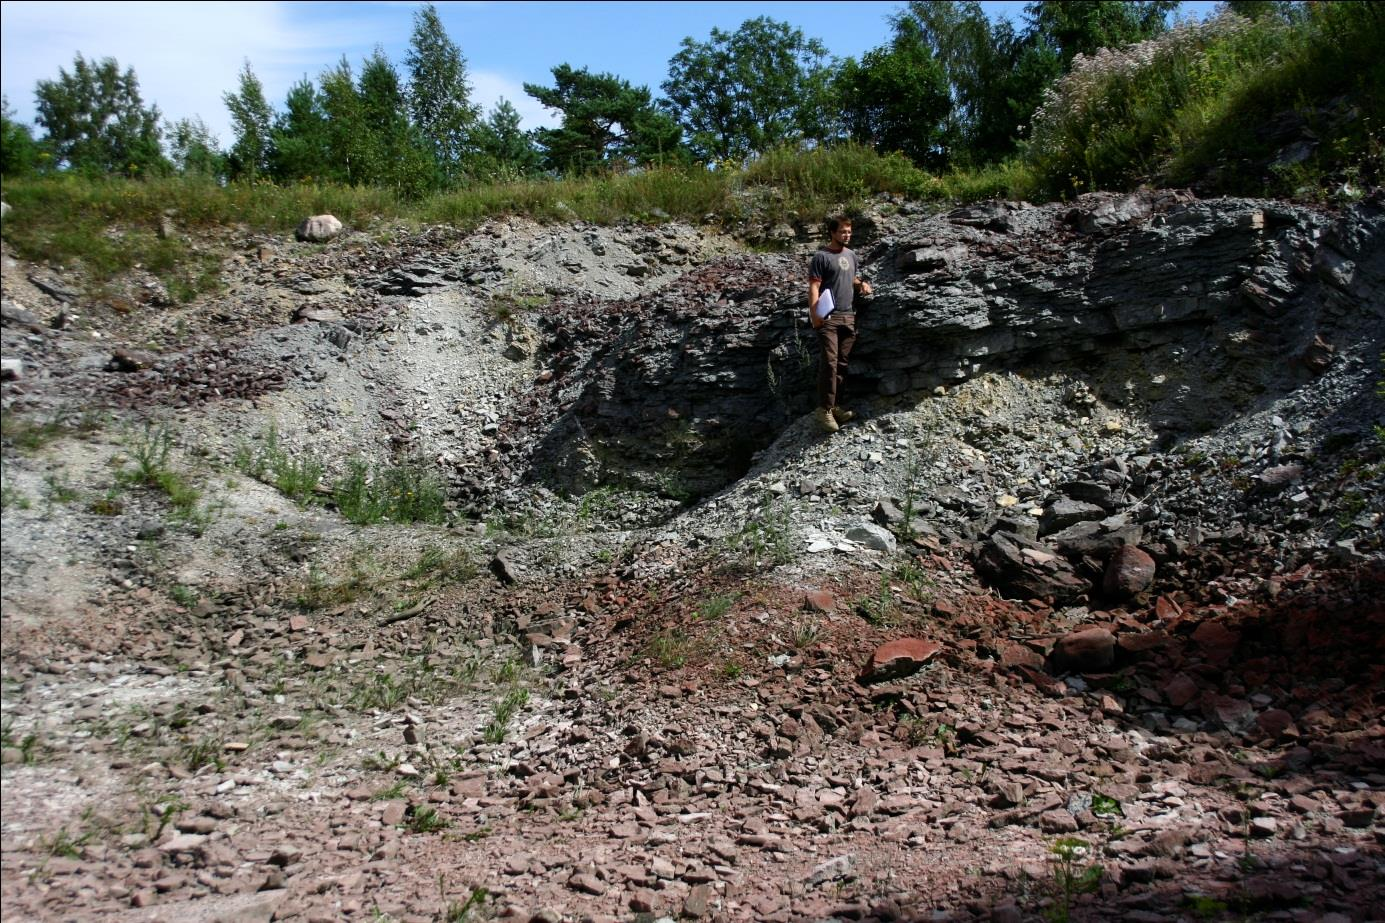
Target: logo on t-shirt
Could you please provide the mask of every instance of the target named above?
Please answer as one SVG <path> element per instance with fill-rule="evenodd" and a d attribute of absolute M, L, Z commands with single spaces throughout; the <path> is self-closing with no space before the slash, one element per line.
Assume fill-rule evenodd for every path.
<path fill-rule="evenodd" d="M 842 271 L 849 271 L 850 267 L 850 260 L 843 254 L 839 254 L 837 260 L 838 268 Z"/>

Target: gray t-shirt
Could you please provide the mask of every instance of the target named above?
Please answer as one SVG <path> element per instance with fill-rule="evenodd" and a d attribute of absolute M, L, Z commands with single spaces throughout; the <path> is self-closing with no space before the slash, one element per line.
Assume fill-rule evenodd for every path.
<path fill-rule="evenodd" d="M 810 264 L 810 280 L 817 279 L 821 281 L 821 290 L 831 290 L 835 307 L 834 314 L 854 314 L 854 280 L 858 273 L 858 262 L 856 254 L 848 248 L 843 248 L 839 253 L 824 249 L 817 251 Z"/>

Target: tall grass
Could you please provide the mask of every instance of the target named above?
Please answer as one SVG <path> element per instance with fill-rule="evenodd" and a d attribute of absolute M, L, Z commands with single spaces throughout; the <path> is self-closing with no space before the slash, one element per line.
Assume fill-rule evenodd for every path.
<path fill-rule="evenodd" d="M 1372 2 L 1314 3 L 1301 23 L 1267 15 L 1254 22 L 1227 12 L 1204 23 L 1185 24 L 1161 36 L 1125 49 L 1083 58 L 1051 89 L 1035 119 L 1026 158 L 1044 195 L 1059 197 L 1094 189 L 1125 189 L 1142 182 L 1183 184 L 1201 180 L 1216 191 L 1263 194 L 1292 192 L 1269 165 L 1286 139 L 1266 129 L 1285 112 L 1296 112 L 1318 136 L 1328 140 L 1303 169 L 1321 182 L 1330 174 L 1365 171 L 1367 181 L 1380 181 L 1380 131 L 1385 112 L 1385 11 Z"/>

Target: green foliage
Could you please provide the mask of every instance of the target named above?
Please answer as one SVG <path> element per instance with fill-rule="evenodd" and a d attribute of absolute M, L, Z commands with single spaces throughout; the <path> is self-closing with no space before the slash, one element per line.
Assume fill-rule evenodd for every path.
<path fill-rule="evenodd" d="M 1053 865 L 1053 885 L 1055 902 L 1044 916 L 1053 923 L 1066 923 L 1070 918 L 1073 898 L 1077 895 L 1096 891 L 1103 872 L 1099 864 L 1086 862 L 1091 855 L 1090 844 L 1077 838 L 1063 837 L 1054 842 L 1050 848 Z"/>
<path fill-rule="evenodd" d="M 695 620 L 712 621 L 720 618 L 732 609 L 738 598 L 738 594 L 731 593 L 713 595 L 702 601 L 697 607 L 694 613 Z"/>
<path fill-rule="evenodd" d="M 423 145 L 438 168 L 442 185 L 449 186 L 459 175 L 468 137 L 479 116 L 479 108 L 471 102 L 465 60 L 459 47 L 447 36 L 434 4 L 428 3 L 414 13 L 414 27 L 406 60 L 409 75 L 408 108 Z"/>
<path fill-rule="evenodd" d="M 605 167 L 677 162 L 685 152 L 681 145 L 681 128 L 670 116 L 656 108 L 647 87 L 636 87 L 611 73 L 591 74 L 587 68 L 575 69 L 566 63 L 553 67 L 554 87 L 524 83 L 525 92 L 547 107 L 563 113 L 560 128 L 536 130 L 536 139 L 544 154 L 545 167 L 567 174 L 584 174 Z"/>
<path fill-rule="evenodd" d="M 827 49 L 820 40 L 805 38 L 801 30 L 762 15 L 746 21 L 732 34 L 713 27 L 708 41 L 700 42 L 684 37 L 679 52 L 669 61 L 669 79 L 662 84 L 670 110 L 682 126 L 695 156 L 703 162 L 739 162 L 773 148 L 806 140 L 825 141 L 835 128 L 824 114 L 832 109 L 827 103 Z"/>
<path fill-rule="evenodd" d="M 287 451 L 281 444 L 277 426 L 271 425 L 262 436 L 258 448 L 244 443 L 235 454 L 232 464 L 242 473 L 273 486 L 300 506 L 305 506 L 317 499 L 317 489 L 323 476 L 323 465 L 318 459 L 305 453 L 296 456 Z"/>
<path fill-rule="evenodd" d="M 144 106 L 134 69 L 121 72 L 114 57 L 90 63 L 79 52 L 74 59 L 72 73 L 60 68 L 57 80 L 39 80 L 36 86 L 37 119 L 47 132 L 45 144 L 58 165 L 80 172 L 129 175 L 157 175 L 167 172 L 169 165 L 162 155 L 158 108 Z"/>
<path fill-rule="evenodd" d="M 793 548 L 794 537 L 788 509 L 781 503 L 775 502 L 772 496 L 767 496 L 756 514 L 726 540 L 728 553 L 745 555 L 744 566 L 756 571 L 765 565 L 777 566 L 789 563 L 794 559 Z"/>
<path fill-rule="evenodd" d="M 434 808 L 417 805 L 411 805 L 407 813 L 406 824 L 409 831 L 415 833 L 427 833 L 436 832 L 444 828 L 448 825 L 446 820 L 440 816 Z"/>
<path fill-rule="evenodd" d="M 330 162 L 328 122 L 323 97 L 306 77 L 290 87 L 286 97 L 284 110 L 276 115 L 271 132 L 271 174 L 279 182 L 300 182 L 321 181 L 331 176 L 333 169 Z"/>
<path fill-rule="evenodd" d="M 1268 14 L 1253 21 L 1228 13 L 1202 24 L 1189 24 L 1122 52 L 1076 59 L 1072 71 L 1054 86 L 1036 116 L 1027 161 L 1041 179 L 1043 193 L 1061 196 L 1096 188 L 1127 188 L 1140 181 L 1180 184 L 1197 181 L 1223 192 L 1284 194 L 1346 180 L 1368 185 L 1385 175 L 1385 147 L 1379 132 L 1385 121 L 1385 59 L 1377 53 L 1385 42 L 1385 11 L 1370 3 L 1337 2 L 1316 4 L 1301 20 Z M 1264 128 L 1288 117 L 1301 119 L 1305 128 L 1326 140 L 1306 162 L 1292 166 L 1271 166 L 1286 138 Z M 1337 109 L 1323 104 L 1333 99 L 1350 101 Z"/>
<path fill-rule="evenodd" d="M 1179 6 L 1177 0 L 1144 0 L 1140 2 L 1110 2 L 1106 0 L 1066 0 L 1061 3 L 1032 2 L 1025 7 L 1032 29 L 1042 40 L 1056 48 L 1062 67 L 1066 70 L 1078 54 L 1090 56 L 1102 49 L 1124 47 L 1156 36 L 1166 31 L 1165 17 Z"/>
<path fill-rule="evenodd" d="M 895 21 L 896 34 L 891 44 L 868 51 L 859 62 L 849 57 L 837 71 L 832 85 L 844 117 L 847 134 L 855 141 L 867 145 L 882 153 L 901 152 L 916 164 L 938 164 L 943 160 L 944 126 L 952 107 L 946 75 L 928 48 L 914 19 L 902 18 Z"/>
<path fill-rule="evenodd" d="M 667 630 L 656 635 L 649 641 L 645 655 L 665 669 L 678 669 L 687 663 L 691 646 L 688 637 L 679 630 Z"/>
<path fill-rule="evenodd" d="M 194 174 L 219 180 L 227 173 L 227 160 L 218 147 L 217 139 L 201 119 L 195 117 L 182 119 L 169 126 L 167 130 L 171 157 L 176 170 L 183 174 Z"/>
<path fill-rule="evenodd" d="M 529 693 L 525 687 L 516 687 L 511 689 L 496 703 L 491 721 L 482 729 L 482 740 L 489 744 L 497 744 L 503 742 L 508 731 L 509 724 L 518 710 L 528 701 Z"/>
<path fill-rule="evenodd" d="M 247 59 L 238 77 L 239 85 L 237 93 L 224 93 L 223 100 L 231 115 L 235 139 L 228 156 L 229 173 L 232 178 L 252 181 L 269 173 L 274 157 L 272 131 L 273 112 L 265 97 L 262 83 L 254 73 Z"/>
<path fill-rule="evenodd" d="M 743 175 L 743 182 L 749 187 L 774 187 L 793 211 L 793 216 L 806 223 L 817 224 L 828 214 L 846 207 L 848 211 L 860 210 L 869 196 L 885 192 L 916 198 L 930 197 L 939 189 L 937 180 L 916 167 L 901 153 L 882 155 L 869 147 L 854 143 L 844 143 L 807 151 L 782 148 L 772 150 L 748 165 Z"/>
<path fill-rule="evenodd" d="M 347 473 L 335 485 L 333 494 L 338 509 L 345 518 L 356 524 L 370 524 L 386 521 L 401 523 L 419 522 L 440 523 L 446 520 L 445 493 L 440 477 L 420 462 L 407 462 L 372 469 L 364 460 L 353 458 L 347 462 Z"/>
<path fill-rule="evenodd" d="M 16 121 L 7 97 L 0 97 L 0 177 L 14 177 L 31 175 L 37 171 L 42 159 L 42 151 L 33 136 L 32 129 L 27 124 Z"/>
<path fill-rule="evenodd" d="M 173 446 L 172 432 L 165 426 L 149 426 L 129 436 L 125 442 L 133 468 L 121 468 L 116 479 L 123 484 L 144 487 L 163 493 L 169 501 L 173 518 L 199 526 L 205 522 L 207 514 L 197 508 L 202 494 L 187 474 L 173 466 L 170 456 Z"/>
<path fill-rule="evenodd" d="M 472 131 L 471 137 L 474 150 L 470 157 L 469 170 L 473 175 L 493 182 L 510 181 L 537 175 L 541 167 L 541 156 L 530 135 L 520 128 L 521 117 L 513 105 L 502 97 L 485 120 L 478 123 Z"/>

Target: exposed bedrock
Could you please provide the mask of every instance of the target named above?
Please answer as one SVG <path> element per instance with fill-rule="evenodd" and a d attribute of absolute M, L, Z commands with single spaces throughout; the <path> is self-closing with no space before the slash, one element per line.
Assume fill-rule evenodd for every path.
<path fill-rule="evenodd" d="M 888 216 L 864 225 L 860 251 L 877 293 L 859 312 L 860 339 L 852 364 L 854 395 L 902 395 L 960 381 L 990 369 L 1061 369 L 1085 377 L 1099 397 L 1145 415 L 1157 428 L 1174 435 L 1205 431 L 1312 378 L 1345 353 L 1376 354 L 1385 343 L 1385 207 L 1380 194 L 1341 213 L 1247 199 L 1196 200 L 1183 193 L 1147 192 L 1124 196 L 1093 194 L 1071 204 L 988 203 L 929 217 Z M 538 438 L 533 470 L 540 479 L 563 491 L 622 481 L 678 494 L 712 491 L 743 473 L 751 456 L 814 404 L 815 338 L 806 323 L 805 258 L 759 254 L 710 263 L 643 297 L 610 303 L 582 297 L 555 304 L 542 320 L 547 368 L 535 388 L 528 418 L 516 424 Z"/>

